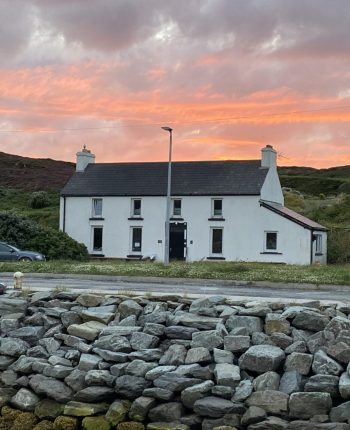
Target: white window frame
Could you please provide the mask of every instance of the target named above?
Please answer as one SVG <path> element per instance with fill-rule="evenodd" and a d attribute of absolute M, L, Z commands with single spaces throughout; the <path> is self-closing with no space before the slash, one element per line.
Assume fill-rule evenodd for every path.
<path fill-rule="evenodd" d="M 221 198 L 212 198 L 211 203 L 211 216 L 214 218 L 223 218 L 223 199 Z M 215 201 L 221 201 L 221 213 L 219 214 L 215 214 Z"/>
<path fill-rule="evenodd" d="M 131 201 L 131 217 L 135 218 L 143 216 L 142 215 L 142 199 L 140 198 L 132 198 Z M 135 203 L 136 201 L 140 201 L 140 212 L 139 214 L 135 214 Z"/>
<path fill-rule="evenodd" d="M 104 230 L 103 226 L 99 225 L 95 225 L 91 227 L 91 246 L 92 254 L 99 254 L 103 252 L 103 230 Z M 100 249 L 95 249 L 94 246 L 94 230 L 96 229 L 101 229 L 102 231 L 102 245 Z"/>
<path fill-rule="evenodd" d="M 315 234 L 315 254 L 319 254 L 317 255 L 323 254 L 323 249 L 322 234 Z"/>
<path fill-rule="evenodd" d="M 130 254 L 141 254 L 142 250 L 143 229 L 143 227 L 141 226 L 131 226 L 130 229 Z M 140 248 L 141 249 L 137 250 L 132 249 L 134 248 L 133 235 L 134 229 L 140 229 L 141 231 L 141 235 Z"/>
<path fill-rule="evenodd" d="M 182 217 L 182 199 L 180 198 L 173 198 L 172 201 L 172 207 L 171 216 L 175 218 L 177 217 L 180 218 Z M 180 201 L 180 212 L 179 214 L 175 214 L 175 201 Z"/>
<path fill-rule="evenodd" d="M 92 209 L 91 215 L 92 213 L 92 218 L 102 218 L 103 214 L 103 198 L 92 198 Z M 95 202 L 96 202 L 99 201 L 101 202 L 101 213 L 99 214 L 96 213 L 96 209 Z"/>
<path fill-rule="evenodd" d="M 279 242 L 278 237 L 279 236 L 278 231 L 270 230 L 264 232 L 264 252 L 271 253 L 277 253 L 278 251 L 278 246 Z M 276 248 L 268 248 L 267 245 L 267 235 L 269 234 L 276 234 Z"/>
<path fill-rule="evenodd" d="M 210 230 L 210 253 L 209 253 L 211 257 L 222 257 L 224 253 L 224 228 L 219 226 L 215 227 L 211 227 Z M 217 253 L 213 252 L 213 238 L 214 230 L 221 230 L 221 253 Z"/>

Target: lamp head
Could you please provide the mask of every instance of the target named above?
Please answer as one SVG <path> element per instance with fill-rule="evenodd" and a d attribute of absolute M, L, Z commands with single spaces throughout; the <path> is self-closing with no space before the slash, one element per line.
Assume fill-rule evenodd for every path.
<path fill-rule="evenodd" d="M 162 129 L 171 133 L 172 132 L 172 128 L 168 127 L 164 126 L 166 127 L 161 127 Z"/>

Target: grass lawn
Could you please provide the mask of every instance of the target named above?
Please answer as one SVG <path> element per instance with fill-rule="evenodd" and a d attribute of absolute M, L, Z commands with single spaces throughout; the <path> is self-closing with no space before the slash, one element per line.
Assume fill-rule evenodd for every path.
<path fill-rule="evenodd" d="M 86 262 L 64 261 L 48 261 L 44 262 L 21 263 L 17 262 L 0 263 L 0 272 L 9 272 L 20 271 L 30 273 L 80 274 L 95 275 L 139 276 L 152 277 L 187 278 L 248 281 L 261 281 L 324 284 L 350 285 L 350 265 L 306 266 L 255 263 L 227 262 L 199 262 L 193 263 L 173 262 L 167 267 L 160 263 L 132 261 L 128 262 L 120 261 L 92 261 Z"/>

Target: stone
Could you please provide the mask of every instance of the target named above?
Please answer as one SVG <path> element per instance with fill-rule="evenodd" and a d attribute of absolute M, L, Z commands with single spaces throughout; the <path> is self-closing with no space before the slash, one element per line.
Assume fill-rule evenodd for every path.
<path fill-rule="evenodd" d="M 173 371 L 176 370 L 176 366 L 158 366 L 148 371 L 145 376 L 145 379 L 153 381 L 155 379 L 156 379 L 162 375 Z"/>
<path fill-rule="evenodd" d="M 121 422 L 124 421 L 130 408 L 130 402 L 126 400 L 115 400 L 110 406 L 105 416 L 106 420 L 113 426 L 115 426 Z"/>
<path fill-rule="evenodd" d="M 99 356 L 104 360 L 113 362 L 122 363 L 126 362 L 130 356 L 126 353 L 120 352 L 115 352 L 107 350 L 108 349 L 93 348 L 93 353 L 98 355 Z"/>
<path fill-rule="evenodd" d="M 325 374 L 338 376 L 343 371 L 343 367 L 338 363 L 327 355 L 324 351 L 320 350 L 315 353 L 313 358 L 312 369 L 314 373 L 319 374 Z"/>
<path fill-rule="evenodd" d="M 1 338 L 0 354 L 9 356 L 14 357 L 18 357 L 24 354 L 25 354 L 29 347 L 29 344 L 25 341 L 21 339 L 8 337 L 6 338 Z"/>
<path fill-rule="evenodd" d="M 242 417 L 241 422 L 242 426 L 247 426 L 263 421 L 266 417 L 267 415 L 265 410 L 259 407 L 255 406 L 250 406 L 247 410 Z"/>
<path fill-rule="evenodd" d="M 39 395 L 44 395 L 57 401 L 61 403 L 66 403 L 72 399 L 73 393 L 71 389 L 67 385 L 62 382 L 52 378 L 37 374 L 32 376 L 29 383 L 30 386 L 35 393 Z"/>
<path fill-rule="evenodd" d="M 163 388 L 155 387 L 150 387 L 152 388 L 147 388 L 142 392 L 143 396 L 151 397 L 162 401 L 169 401 L 173 399 L 175 395 L 175 393 L 174 392 Z"/>
<path fill-rule="evenodd" d="M 102 359 L 100 356 L 93 354 L 88 354 L 82 353 L 84 354 L 81 354 L 78 366 L 79 371 L 87 371 L 95 369 L 98 367 L 98 363 L 102 361 Z"/>
<path fill-rule="evenodd" d="M 121 303 L 120 303 L 118 307 L 118 311 L 120 315 L 120 318 L 123 319 L 131 315 L 135 315 L 137 317 L 141 314 L 142 310 L 142 307 L 137 303 L 133 300 L 126 300 Z"/>
<path fill-rule="evenodd" d="M 349 363 L 350 359 L 350 341 L 348 342 L 337 342 L 327 347 L 326 351 L 328 354 L 330 356 L 339 362 L 346 364 Z"/>
<path fill-rule="evenodd" d="M 238 366 L 231 364 L 224 363 L 222 364 L 216 364 L 214 371 L 215 378 L 218 385 L 230 386 L 231 387 L 236 387 L 239 383 L 241 379 L 240 374 L 240 369 Z"/>
<path fill-rule="evenodd" d="M 211 355 L 208 349 L 204 347 L 195 347 L 188 350 L 187 355 L 185 360 L 185 364 L 200 363 L 207 363 L 211 361 Z"/>
<path fill-rule="evenodd" d="M 157 346 L 159 342 L 159 338 L 155 336 L 151 335 L 141 332 L 134 332 L 131 337 L 130 342 L 131 347 L 135 350 L 137 351 L 145 349 L 151 349 L 157 347 Z"/>
<path fill-rule="evenodd" d="M 273 332 L 270 337 L 270 338 L 274 345 L 279 347 L 284 350 L 288 347 L 293 343 L 293 338 L 283 333 Z"/>
<path fill-rule="evenodd" d="M 129 412 L 129 418 L 135 421 L 144 422 L 148 414 L 149 410 L 155 406 L 156 402 L 154 398 L 146 397 L 147 396 L 143 396 L 136 398 L 131 405 Z"/>
<path fill-rule="evenodd" d="M 209 317 L 192 314 L 186 313 L 184 313 L 175 317 L 176 324 L 180 324 L 189 327 L 196 328 L 200 330 L 215 330 L 218 323 L 222 322 L 221 318 Z"/>
<path fill-rule="evenodd" d="M 104 370 L 91 370 L 86 373 L 85 377 L 85 381 L 86 385 L 90 386 L 91 385 L 95 385 L 93 386 L 100 385 L 113 386 L 115 381 L 115 377 L 111 375 L 110 371 Z"/>
<path fill-rule="evenodd" d="M 118 423 L 117 430 L 145 430 L 145 426 L 142 423 L 133 421 L 126 421 L 119 424 Z"/>
<path fill-rule="evenodd" d="M 23 299 L 14 298 L 0 297 L 0 316 L 1 316 L 18 313 L 25 313 L 27 309 L 27 300 Z"/>
<path fill-rule="evenodd" d="M 81 317 L 78 312 L 72 311 L 64 311 L 60 316 L 62 323 L 64 327 L 67 327 L 74 324 L 81 324 L 83 321 Z"/>
<path fill-rule="evenodd" d="M 256 406 L 264 409 L 267 413 L 276 414 L 278 415 L 287 413 L 288 409 L 288 404 L 289 396 L 286 394 L 279 391 L 269 390 L 262 391 L 257 391 L 252 393 L 250 397 L 246 401 L 247 406 Z"/>
<path fill-rule="evenodd" d="M 104 386 L 89 386 L 77 392 L 74 396 L 75 401 L 91 403 L 96 403 L 108 401 L 115 397 L 114 389 L 110 387 Z"/>
<path fill-rule="evenodd" d="M 19 326 L 19 321 L 23 316 L 22 312 L 18 314 L 11 314 L 1 317 L 0 322 L 0 328 L 2 335 L 6 335 L 13 330 L 17 329 Z"/>
<path fill-rule="evenodd" d="M 307 347 L 307 343 L 304 341 L 300 341 L 302 340 L 294 342 L 293 343 L 286 348 L 285 347 L 285 352 L 286 354 L 299 353 L 306 353 L 308 349 Z"/>
<path fill-rule="evenodd" d="M 236 389 L 228 386 L 216 385 L 214 385 L 211 390 L 211 394 L 214 396 L 220 397 L 231 400 L 232 397 Z"/>
<path fill-rule="evenodd" d="M 253 387 L 255 391 L 260 391 L 269 390 L 276 391 L 279 389 L 280 379 L 280 375 L 277 373 L 273 371 L 269 371 L 267 372 L 262 374 L 256 377 L 253 382 Z"/>
<path fill-rule="evenodd" d="M 146 362 L 142 360 L 134 360 L 129 364 L 128 364 L 125 370 L 126 373 L 135 376 L 145 377 L 146 374 L 153 369 L 157 367 L 157 363 L 150 362 Z"/>
<path fill-rule="evenodd" d="M 246 379 L 246 380 L 241 381 L 237 387 L 236 386 L 235 392 L 231 400 L 234 402 L 241 402 L 245 400 L 252 394 L 253 388 L 252 382 L 250 380 Z"/>
<path fill-rule="evenodd" d="M 101 335 L 102 336 L 108 336 L 112 335 L 119 336 L 129 336 L 133 333 L 136 332 L 140 332 L 143 328 L 139 326 L 126 326 L 124 325 L 120 326 L 110 325 L 108 326 L 102 330 Z"/>
<path fill-rule="evenodd" d="M 17 373 L 12 370 L 8 369 L 10 370 L 3 371 L 0 375 L 0 380 L 3 385 L 8 386 L 16 386 L 16 381 L 18 377 Z"/>
<path fill-rule="evenodd" d="M 59 333 L 55 335 L 55 339 L 61 340 L 65 343 L 64 344 L 68 346 L 76 349 L 82 353 L 89 353 L 92 348 L 92 346 L 87 344 L 78 337 L 75 336 Z"/>
<path fill-rule="evenodd" d="M 81 324 L 74 324 L 70 325 L 67 329 L 67 332 L 71 335 L 91 341 L 95 340 L 106 325 L 96 321 L 91 321 Z"/>
<path fill-rule="evenodd" d="M 311 354 L 307 354 L 294 352 L 293 353 L 287 356 L 284 366 L 285 371 L 290 371 L 294 370 L 301 374 L 302 375 L 308 375 L 310 371 L 313 360 L 313 356 Z"/>
<path fill-rule="evenodd" d="M 71 361 L 68 360 L 62 357 L 60 357 L 56 355 L 51 355 L 48 360 L 49 363 L 54 366 L 57 365 L 59 365 L 71 367 L 72 365 Z"/>
<path fill-rule="evenodd" d="M 11 403 L 14 407 L 19 409 L 23 411 L 33 411 L 38 403 L 39 403 L 39 397 L 31 391 L 25 388 L 21 388 L 11 399 Z"/>
<path fill-rule="evenodd" d="M 220 364 L 224 363 L 233 364 L 233 359 L 234 357 L 232 352 L 230 351 L 214 348 L 213 350 L 213 354 L 215 363 Z"/>
<path fill-rule="evenodd" d="M 73 367 L 62 366 L 60 365 L 52 366 L 49 365 L 45 366 L 42 373 L 46 376 L 48 376 L 57 379 L 63 379 L 70 375 L 70 374 L 73 370 Z"/>
<path fill-rule="evenodd" d="M 28 349 L 26 354 L 29 356 L 41 358 L 49 358 L 50 356 L 50 355 L 43 346 L 38 345 L 34 347 Z"/>
<path fill-rule="evenodd" d="M 288 430 L 349 430 L 349 426 L 348 424 L 336 423 L 317 423 L 310 421 L 297 420 L 289 423 Z"/>
<path fill-rule="evenodd" d="M 300 329 L 312 331 L 316 332 L 324 330 L 329 322 L 329 317 L 326 316 L 312 310 L 306 309 L 298 313 L 292 321 L 292 325 Z"/>
<path fill-rule="evenodd" d="M 266 315 L 265 322 L 265 332 L 267 335 L 271 335 L 274 333 L 281 333 L 286 335 L 290 334 L 291 330 L 290 324 L 288 320 L 280 315 L 281 314 L 270 313 Z"/>
<path fill-rule="evenodd" d="M 77 418 L 73 417 L 65 416 L 58 416 L 54 421 L 53 426 L 53 430 L 78 430 L 79 423 Z"/>
<path fill-rule="evenodd" d="M 204 418 L 202 422 L 202 430 L 212 430 L 216 427 L 221 426 L 232 426 L 239 427 L 240 423 L 240 416 L 236 414 L 232 413 L 224 415 L 222 418 Z"/>
<path fill-rule="evenodd" d="M 211 351 L 215 348 L 221 347 L 223 344 L 223 338 L 219 332 L 220 331 L 214 330 L 205 330 L 207 331 L 193 332 L 192 337 L 191 348 L 202 347 L 206 348 L 210 351 Z"/>
<path fill-rule="evenodd" d="M 85 417 L 82 421 L 82 429 L 85 430 L 110 430 L 110 425 L 108 421 L 102 416 L 98 416 L 96 417 Z"/>
<path fill-rule="evenodd" d="M 165 327 L 161 324 L 151 323 L 146 323 L 143 330 L 144 333 L 155 336 L 161 336 L 163 335 L 165 331 Z"/>
<path fill-rule="evenodd" d="M 161 365 L 173 365 L 177 366 L 181 364 L 184 364 L 187 353 L 186 349 L 183 345 L 179 345 L 175 344 L 176 345 L 171 345 L 161 358 L 159 361 L 160 366 Z"/>
<path fill-rule="evenodd" d="M 169 402 L 162 404 L 160 404 L 150 410 L 148 416 L 151 421 L 156 422 L 172 422 L 177 421 L 185 414 L 185 410 L 183 406 L 180 402 Z"/>
<path fill-rule="evenodd" d="M 180 326 L 168 326 L 170 327 L 165 327 L 165 332 L 164 332 L 167 337 L 171 339 L 184 339 L 191 340 L 192 338 L 193 333 L 200 331 L 196 328 Z"/>
<path fill-rule="evenodd" d="M 266 345 L 256 345 L 251 347 L 240 357 L 239 362 L 241 369 L 253 371 L 257 373 L 263 373 L 269 371 L 275 371 L 279 369 L 282 365 L 285 358 L 285 354 L 283 350 L 278 347 L 274 346 Z"/>
<path fill-rule="evenodd" d="M 234 405 L 231 401 L 217 397 L 212 396 L 208 396 L 197 400 L 194 404 L 193 408 L 194 412 L 201 416 L 217 418 L 223 417 L 225 415 L 230 413 L 234 409 Z"/>
<path fill-rule="evenodd" d="M 89 307 L 81 312 L 81 317 L 84 322 L 90 321 L 92 320 L 100 322 L 107 325 L 112 321 L 115 316 L 115 314 L 117 307 L 116 305 L 110 305 L 108 306 Z"/>
<path fill-rule="evenodd" d="M 72 416 L 81 417 L 90 416 L 98 414 L 102 414 L 106 413 L 110 406 L 106 403 L 87 403 L 75 401 L 70 401 L 65 405 L 64 410 L 64 414 Z"/>
<path fill-rule="evenodd" d="M 339 396 L 339 389 L 338 391 L 339 381 L 339 377 L 332 375 L 324 375 L 320 374 L 318 375 L 313 375 L 309 378 L 304 387 L 304 392 L 324 392 L 328 393 L 333 397 Z"/>
<path fill-rule="evenodd" d="M 289 402 L 289 413 L 291 417 L 296 418 L 301 418 L 308 419 L 316 415 L 324 414 L 328 414 L 332 406 L 332 401 L 331 397 L 329 393 L 311 392 L 300 392 L 291 394 Z"/>
<path fill-rule="evenodd" d="M 131 353 L 127 356 L 129 360 L 133 360 L 138 359 L 152 362 L 159 361 L 159 362 L 163 355 L 164 354 L 162 350 L 158 348 L 154 348 L 156 349 L 149 349 L 137 351 L 135 351 Z"/>
<path fill-rule="evenodd" d="M 64 405 L 53 400 L 49 399 L 44 399 L 39 401 L 35 408 L 35 415 L 40 419 L 53 419 L 62 414 L 63 414 L 64 409 Z"/>
<path fill-rule="evenodd" d="M 147 430 L 190 430 L 189 426 L 176 422 L 172 423 L 166 422 L 155 422 L 147 424 Z"/>
<path fill-rule="evenodd" d="M 340 405 L 332 408 L 330 412 L 330 418 L 332 422 L 345 422 L 349 420 L 350 420 L 350 401 L 343 403 Z"/>
<path fill-rule="evenodd" d="M 2 371 L 8 369 L 11 364 L 15 362 L 16 359 L 14 357 L 6 356 L 0 356 L 0 370 Z"/>
<path fill-rule="evenodd" d="M 282 419 L 282 418 L 271 416 L 260 422 L 253 424 L 248 427 L 249 430 L 289 430 L 289 425 L 288 421 Z M 315 430 L 317 429 L 312 429 Z"/>
<path fill-rule="evenodd" d="M 339 385 L 339 391 L 342 398 L 346 400 L 349 399 L 350 399 L 350 375 L 346 372 L 345 372 L 340 376 Z"/>
<path fill-rule="evenodd" d="M 231 335 L 226 335 L 224 339 L 224 349 L 228 351 L 230 351 L 234 353 L 238 353 L 245 352 L 250 346 L 250 338 L 249 336 Z"/>
<path fill-rule="evenodd" d="M 18 338 L 23 340 L 27 342 L 30 346 L 35 346 L 38 342 L 43 336 L 45 332 L 45 328 L 41 326 L 25 326 L 9 332 L 9 336 L 14 338 Z"/>
<path fill-rule="evenodd" d="M 118 395 L 127 399 L 134 399 L 141 396 L 144 390 L 150 386 L 150 382 L 141 377 L 138 377 L 130 375 L 124 375 L 116 378 L 115 390 Z"/>
<path fill-rule="evenodd" d="M 243 327 L 247 329 L 250 335 L 256 332 L 262 332 L 263 330 L 263 326 L 262 319 L 258 317 L 248 316 L 242 316 L 232 315 L 232 316 L 228 318 L 225 325 L 228 331 L 229 330 L 230 331 L 238 327 Z"/>
<path fill-rule="evenodd" d="M 201 398 L 205 397 L 206 394 L 210 393 L 210 392 L 213 386 L 214 388 L 214 383 L 211 381 L 206 381 L 199 384 L 194 385 L 183 390 L 182 389 L 181 396 L 181 400 L 183 404 L 184 404 L 186 408 L 192 409 L 195 402 L 196 401 Z"/>
<path fill-rule="evenodd" d="M 279 391 L 289 395 L 295 392 L 303 391 L 302 390 L 302 377 L 300 373 L 294 370 L 290 371 L 288 371 L 283 374 L 280 380 Z"/>
<path fill-rule="evenodd" d="M 153 381 L 155 387 L 163 388 L 167 389 L 171 391 L 178 392 L 183 390 L 188 387 L 195 385 L 202 382 L 200 379 L 195 378 L 191 378 L 185 377 L 180 374 L 177 374 L 174 372 L 168 373 L 162 375 Z"/>
<path fill-rule="evenodd" d="M 95 307 L 100 305 L 104 299 L 103 295 L 99 295 L 88 293 L 83 293 L 78 296 L 76 300 L 78 303 L 85 307 Z"/>

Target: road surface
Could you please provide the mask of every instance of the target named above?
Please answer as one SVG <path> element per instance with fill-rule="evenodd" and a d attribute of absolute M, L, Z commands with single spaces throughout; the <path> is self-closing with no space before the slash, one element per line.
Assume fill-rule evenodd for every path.
<path fill-rule="evenodd" d="M 60 288 L 66 288 L 72 291 L 82 291 L 110 293 L 139 293 L 184 294 L 188 296 L 207 295 L 222 295 L 235 297 L 267 299 L 289 299 L 306 301 L 313 300 L 339 301 L 344 302 L 350 301 L 350 287 L 341 287 L 323 286 L 317 290 L 315 286 L 303 287 L 296 285 L 287 286 L 269 284 L 265 283 L 250 285 L 239 284 L 235 285 L 230 285 L 226 282 L 206 280 L 202 281 L 186 279 L 182 280 L 158 279 L 150 282 L 147 278 L 134 280 L 130 277 L 123 280 L 99 276 L 88 276 L 66 275 L 24 275 L 23 287 L 36 291 Z M 6 283 L 9 287 L 13 285 L 13 278 L 8 274 L 0 274 L 0 282 Z"/>

